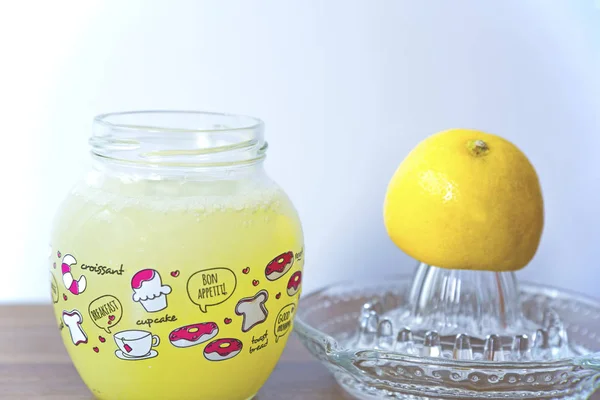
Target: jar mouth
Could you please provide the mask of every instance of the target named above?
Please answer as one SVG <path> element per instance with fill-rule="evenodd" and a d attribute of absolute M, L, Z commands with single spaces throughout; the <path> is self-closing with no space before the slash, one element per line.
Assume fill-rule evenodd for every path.
<path fill-rule="evenodd" d="M 94 119 L 92 136 L 89 141 L 93 155 L 107 160 L 153 166 L 176 167 L 196 167 L 219 166 L 254 163 L 264 159 L 267 147 L 264 137 L 264 124 L 260 119 L 249 116 L 199 111 L 156 110 L 108 113 L 99 115 Z"/>
<path fill-rule="evenodd" d="M 141 111 L 132 111 L 109 113 L 99 115 L 94 118 L 95 123 L 116 130 L 128 130 L 152 132 L 178 132 L 199 133 L 244 130 L 255 130 L 265 124 L 259 119 L 251 116 L 201 111 L 165 110 L 143 110 Z"/>

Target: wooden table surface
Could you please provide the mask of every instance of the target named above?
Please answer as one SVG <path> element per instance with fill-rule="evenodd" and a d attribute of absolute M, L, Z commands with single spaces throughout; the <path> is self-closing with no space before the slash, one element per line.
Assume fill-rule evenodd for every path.
<path fill-rule="evenodd" d="M 0 399 L 50 399 L 57 400 L 94 399 L 80 379 L 63 346 L 51 310 L 51 306 L 0 306 Z M 326 400 L 351 399 L 338 386 L 327 370 L 307 352 L 296 337 L 292 335 L 281 359 L 272 375 L 255 400 Z M 595 394 L 591 399 L 600 400 L 600 394 Z"/>

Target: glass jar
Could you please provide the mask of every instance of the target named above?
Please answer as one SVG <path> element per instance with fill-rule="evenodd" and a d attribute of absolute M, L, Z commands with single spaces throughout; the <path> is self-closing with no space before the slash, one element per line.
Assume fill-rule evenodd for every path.
<path fill-rule="evenodd" d="M 300 292 L 304 258 L 302 230 L 296 211 L 285 193 L 266 175 L 263 166 L 267 145 L 263 136 L 264 124 L 252 117 L 198 112 L 143 111 L 101 115 L 95 119 L 91 143 L 93 166 L 85 178 L 75 186 L 59 210 L 52 234 L 51 286 L 55 314 L 65 346 L 79 374 L 95 396 L 102 399 L 248 399 L 254 396 L 270 375 L 290 334 Z"/>

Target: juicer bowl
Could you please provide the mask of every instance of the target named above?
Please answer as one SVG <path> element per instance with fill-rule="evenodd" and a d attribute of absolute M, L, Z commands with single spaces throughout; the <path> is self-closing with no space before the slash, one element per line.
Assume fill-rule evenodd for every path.
<path fill-rule="evenodd" d="M 331 371 L 340 385 L 351 395 L 360 399 L 533 399 L 587 399 L 600 385 L 600 302 L 577 294 L 545 286 L 528 283 L 520 283 L 521 308 L 524 315 L 533 320 L 543 319 L 540 310 L 550 308 L 558 314 L 574 351 L 569 356 L 551 360 L 515 361 L 459 360 L 441 356 L 433 357 L 421 354 L 409 354 L 380 346 L 367 348 L 356 346 L 355 340 L 363 306 L 376 300 L 386 310 L 394 310 L 407 304 L 413 276 L 402 276 L 379 280 L 335 284 L 302 297 L 295 321 L 295 330 L 306 348 Z"/>

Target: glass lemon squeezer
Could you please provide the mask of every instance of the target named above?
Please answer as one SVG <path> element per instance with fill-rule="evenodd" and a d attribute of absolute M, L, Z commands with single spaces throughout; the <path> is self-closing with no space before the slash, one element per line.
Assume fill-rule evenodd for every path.
<path fill-rule="evenodd" d="M 369 281 L 337 283 L 302 297 L 295 321 L 295 330 L 306 348 L 329 369 L 343 389 L 357 399 L 587 399 L 600 385 L 600 302 L 575 293 L 537 284 L 519 282 L 514 271 L 490 271 L 442 268 L 419 262 L 412 276 L 401 276 Z"/>

